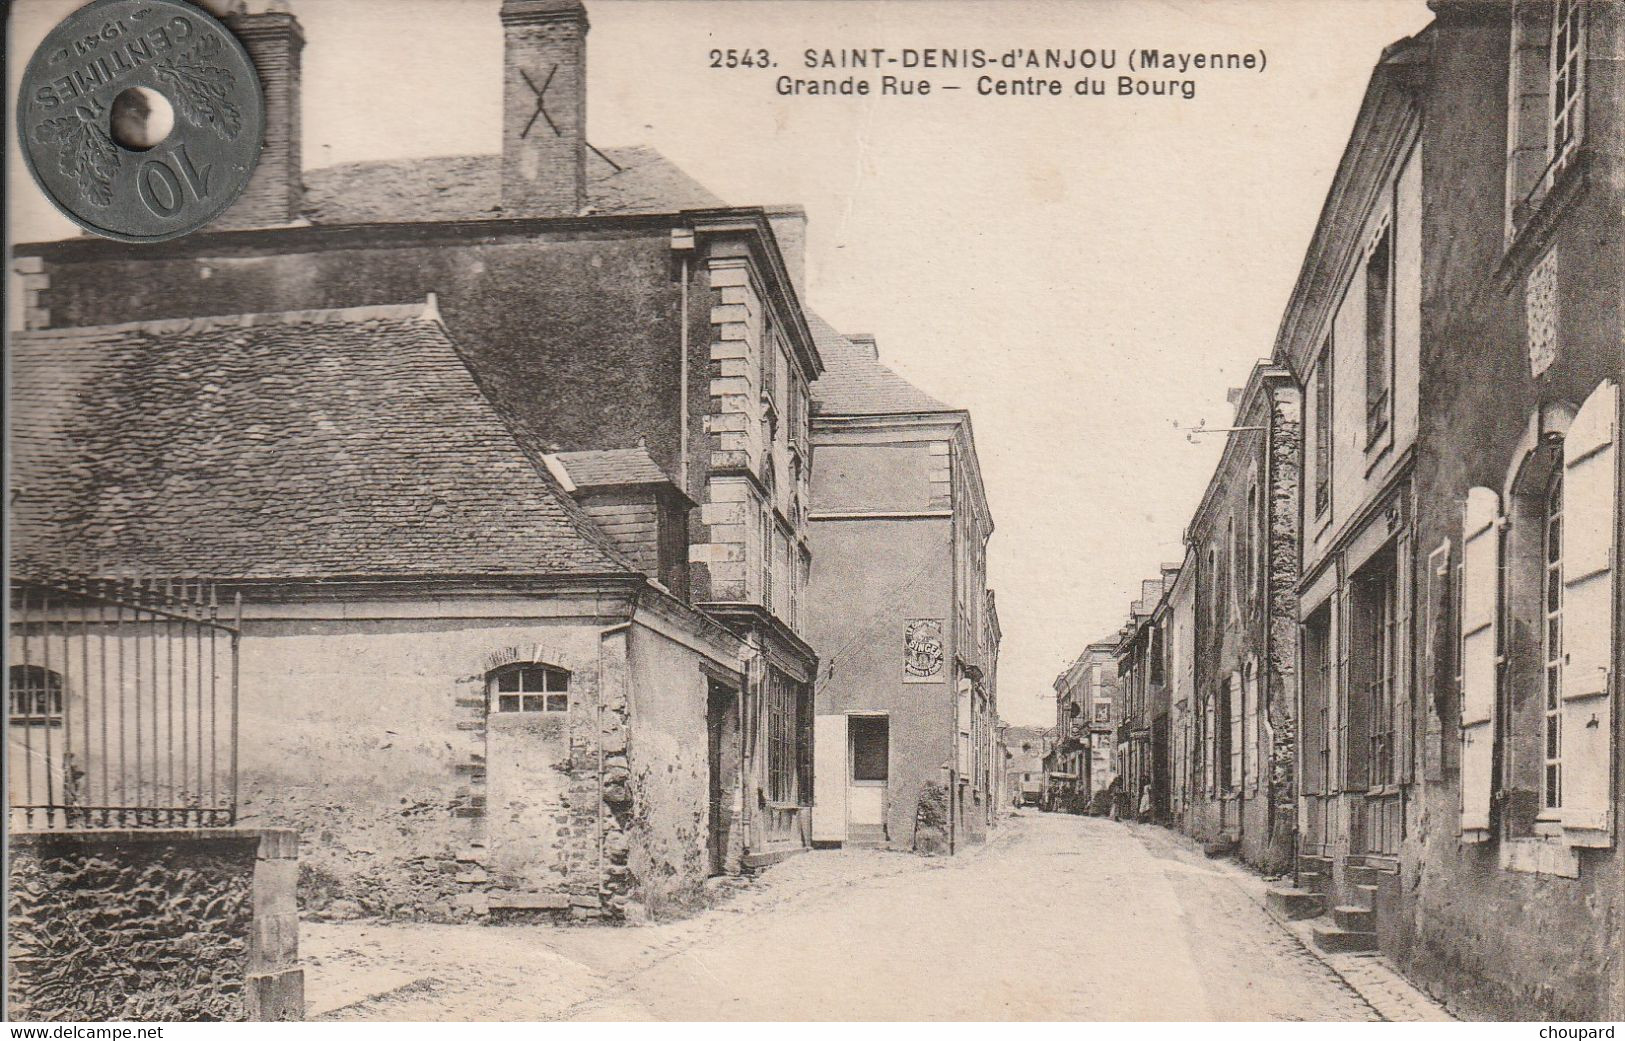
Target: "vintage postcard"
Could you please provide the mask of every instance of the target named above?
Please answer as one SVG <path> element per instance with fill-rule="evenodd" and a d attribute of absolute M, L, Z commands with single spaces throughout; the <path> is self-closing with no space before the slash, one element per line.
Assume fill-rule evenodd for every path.
<path fill-rule="evenodd" d="M 1531 1021 L 1578 1040 L 1625 1016 L 1625 600 L 1620 387 L 1625 361 L 1625 0 L 14 0 L 6 22 L 7 1018 L 34 1023 L 702 1021 Z"/>

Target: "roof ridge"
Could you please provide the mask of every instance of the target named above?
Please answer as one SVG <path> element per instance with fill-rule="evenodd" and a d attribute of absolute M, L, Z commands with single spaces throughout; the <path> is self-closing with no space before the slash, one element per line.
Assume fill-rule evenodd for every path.
<path fill-rule="evenodd" d="M 143 320 L 103 325 L 56 327 L 12 332 L 13 337 L 31 339 L 82 338 L 87 335 L 144 332 L 156 334 L 181 334 L 219 328 L 251 328 L 284 325 L 355 323 L 371 321 L 421 321 L 442 324 L 435 293 L 429 293 L 424 301 L 409 304 L 375 305 L 341 308 L 296 310 L 277 312 L 251 312 L 228 315 Z"/>

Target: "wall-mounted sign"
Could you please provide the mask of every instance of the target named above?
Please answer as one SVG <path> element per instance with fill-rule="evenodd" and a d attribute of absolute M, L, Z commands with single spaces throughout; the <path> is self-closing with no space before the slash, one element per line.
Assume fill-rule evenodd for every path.
<path fill-rule="evenodd" d="M 943 619 L 911 619 L 906 622 L 904 645 L 905 680 L 916 682 L 939 682 L 944 676 L 945 645 Z"/>

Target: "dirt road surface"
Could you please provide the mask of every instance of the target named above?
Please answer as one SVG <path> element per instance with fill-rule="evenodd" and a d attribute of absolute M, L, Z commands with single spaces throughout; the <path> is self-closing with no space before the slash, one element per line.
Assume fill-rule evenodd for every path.
<path fill-rule="evenodd" d="M 1238 869 L 1208 861 L 1162 828 L 1027 812 L 1005 819 L 993 842 L 949 860 L 868 850 L 815 851 L 782 863 L 708 911 L 687 921 L 626 928 L 577 928 L 308 923 L 302 928 L 310 1016 L 335 1020 L 1276 1020 L 1363 1021 L 1384 1018 L 1433 1018 L 1438 1012 L 1400 981 L 1391 988 L 1403 1000 L 1370 1002 L 1267 913 Z M 1374 962 L 1367 970 L 1381 980 L 1394 974 Z"/>

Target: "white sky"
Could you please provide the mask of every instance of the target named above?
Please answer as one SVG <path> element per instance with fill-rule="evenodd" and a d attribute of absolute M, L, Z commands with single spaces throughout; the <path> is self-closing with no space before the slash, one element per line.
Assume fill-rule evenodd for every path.
<path fill-rule="evenodd" d="M 1051 681 L 1086 643 L 1118 628 L 1142 578 L 1182 556 L 1181 535 L 1223 445 L 1216 435 L 1190 443 L 1172 424 L 1227 425 L 1226 392 L 1266 355 L 1372 66 L 1385 46 L 1428 22 L 1425 0 L 1093 0 L 1089 2 L 912 2 L 599 0 L 589 3 L 589 128 L 595 145 L 652 144 L 732 204 L 799 202 L 809 210 L 809 304 L 842 330 L 877 333 L 882 360 L 936 397 L 970 409 L 996 526 L 988 563 L 1005 633 L 999 680 L 1002 715 L 1017 724 L 1052 722 Z M 494 152 L 499 147 L 501 33 L 495 0 L 291 0 L 304 26 L 305 166 L 396 156 Z M 775 75 L 845 75 L 800 69 L 805 47 L 1117 48 L 1120 74 L 1129 49 L 1266 52 L 1266 72 L 1198 72 L 1197 98 L 986 98 L 974 94 L 975 73 L 917 72 L 967 89 L 920 98 L 777 98 Z M 40 196 L 7 145 L 12 241 L 59 237 L 73 231 Z M 15 0 L 7 106 L 26 56 L 77 0 Z M 782 67 L 773 71 L 708 69 L 711 47 L 768 47 Z"/>

